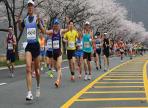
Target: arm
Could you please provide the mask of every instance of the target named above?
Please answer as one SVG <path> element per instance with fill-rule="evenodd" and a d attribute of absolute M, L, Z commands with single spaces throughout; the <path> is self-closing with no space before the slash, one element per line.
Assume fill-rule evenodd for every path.
<path fill-rule="evenodd" d="M 22 23 L 22 20 L 19 16 L 18 21 L 18 26 L 20 31 L 23 31 L 24 26 L 23 28 L 24 24 L 24 20 Z M 22 27 L 22 25 L 23 25 L 23 26 Z"/>
<path fill-rule="evenodd" d="M 13 52 L 15 52 L 16 46 L 16 38 L 14 34 L 13 39 L 13 48 L 14 46 Z"/>

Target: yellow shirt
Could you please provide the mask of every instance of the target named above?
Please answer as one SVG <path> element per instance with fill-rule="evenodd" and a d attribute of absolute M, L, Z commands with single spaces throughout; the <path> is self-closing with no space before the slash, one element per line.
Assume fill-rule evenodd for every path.
<path fill-rule="evenodd" d="M 64 34 L 64 39 L 68 40 L 68 45 L 67 50 L 75 50 L 76 48 L 76 40 L 78 37 L 78 32 L 75 30 L 71 30 L 73 31 L 68 31 L 68 32 Z"/>

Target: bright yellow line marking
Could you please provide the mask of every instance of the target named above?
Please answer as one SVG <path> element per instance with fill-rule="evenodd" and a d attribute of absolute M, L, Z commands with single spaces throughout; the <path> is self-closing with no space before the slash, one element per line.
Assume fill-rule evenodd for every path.
<path fill-rule="evenodd" d="M 88 101 L 86 102 L 90 101 L 88 102 L 95 101 L 93 102 L 98 101 L 145 101 L 147 99 L 145 98 L 86 98 L 84 99 L 77 99 L 76 101 L 81 102 L 85 102 Z"/>
<path fill-rule="evenodd" d="M 101 92 L 100 90 L 100 92 L 94 91 L 92 92 L 85 92 L 85 94 L 109 94 L 116 93 L 114 94 L 121 93 L 145 93 L 145 91 L 110 91 L 104 92 L 106 91 Z"/>
<path fill-rule="evenodd" d="M 141 76 L 105 76 L 105 78 L 109 77 L 110 79 L 110 77 L 121 78 L 144 78 Z"/>
<path fill-rule="evenodd" d="M 105 80 L 121 80 L 128 81 L 133 80 L 131 81 L 135 80 L 133 81 L 141 80 L 143 79 L 113 79 L 107 78 L 103 78 L 103 82 Z"/>
<path fill-rule="evenodd" d="M 143 84 L 145 82 L 96 82 L 96 84 Z"/>
<path fill-rule="evenodd" d="M 141 74 L 136 74 L 124 73 L 115 73 L 117 74 L 113 73 L 108 75 L 117 76 L 122 76 L 120 75 L 127 76 L 127 75 L 130 76 L 142 76 L 142 72 Z"/>
<path fill-rule="evenodd" d="M 91 87 L 94 88 L 144 88 L 144 86 L 93 86 L 95 87 Z"/>
<path fill-rule="evenodd" d="M 143 74 L 139 72 L 113 72 L 110 74 L 136 74 L 134 75 L 139 74 Z"/>
<path fill-rule="evenodd" d="M 97 78 L 92 82 L 84 88 L 71 98 L 63 105 L 62 104 L 61 108 L 69 108 L 82 94 L 83 96 L 83 92 L 84 93 L 93 86 L 96 82 L 100 80 L 105 76 L 110 73 L 114 70 L 130 62 L 131 61 L 128 61 L 115 67 L 111 69 L 102 75 Z"/>
<path fill-rule="evenodd" d="M 144 65 L 143 70 L 143 75 L 144 85 L 146 97 L 147 103 L 148 101 L 148 85 L 147 72 L 147 68 L 148 60 L 147 60 Z"/>

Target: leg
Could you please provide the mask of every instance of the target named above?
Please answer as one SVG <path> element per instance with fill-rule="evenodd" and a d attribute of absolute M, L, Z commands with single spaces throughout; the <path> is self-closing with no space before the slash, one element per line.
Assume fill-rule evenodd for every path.
<path fill-rule="evenodd" d="M 34 66 L 36 75 L 37 87 L 41 86 L 40 85 L 40 70 L 39 72 L 40 68 L 40 57 L 38 57 L 34 59 Z"/>
<path fill-rule="evenodd" d="M 26 62 L 26 80 L 28 92 L 29 91 L 33 90 L 32 89 L 32 76 L 31 72 L 32 72 L 31 68 L 32 60 L 32 56 L 30 52 L 26 52 L 25 54 Z"/>

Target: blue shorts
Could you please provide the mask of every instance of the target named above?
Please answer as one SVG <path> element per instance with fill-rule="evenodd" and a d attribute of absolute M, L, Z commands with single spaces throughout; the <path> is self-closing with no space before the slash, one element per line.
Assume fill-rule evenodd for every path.
<path fill-rule="evenodd" d="M 40 56 L 43 57 L 46 55 L 46 51 L 44 50 L 40 50 Z"/>
<path fill-rule="evenodd" d="M 77 50 L 75 53 L 75 57 L 83 57 L 83 51 L 81 50 Z"/>

